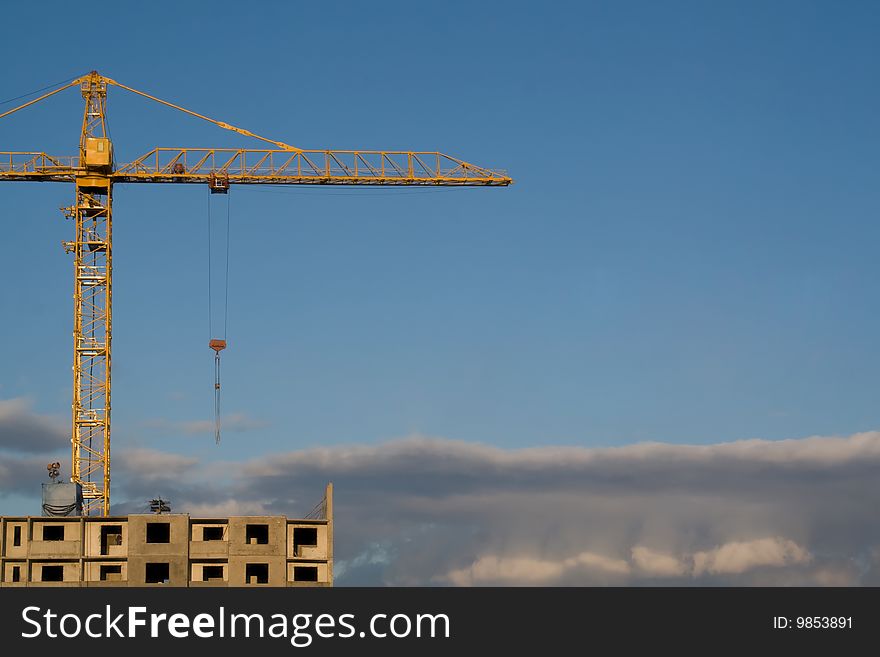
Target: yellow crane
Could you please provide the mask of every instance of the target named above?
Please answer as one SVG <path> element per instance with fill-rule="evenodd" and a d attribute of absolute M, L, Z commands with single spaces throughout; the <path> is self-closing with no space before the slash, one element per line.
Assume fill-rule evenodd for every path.
<path fill-rule="evenodd" d="M 225 193 L 231 184 L 438 186 L 508 186 L 512 181 L 505 173 L 483 168 L 438 152 L 333 150 L 305 150 L 202 115 L 135 89 L 93 71 L 0 115 L 1 119 L 72 87 L 79 86 L 85 103 L 78 156 L 57 157 L 41 152 L 0 152 L 0 181 L 43 181 L 66 182 L 75 184 L 74 204 L 62 211 L 75 222 L 74 239 L 64 243 L 66 252 L 74 254 L 74 335 L 71 482 L 82 485 L 84 514 L 110 515 L 110 447 L 112 292 L 112 191 L 116 183 L 206 183 L 214 193 Z M 107 127 L 107 87 L 118 87 L 229 130 L 268 143 L 268 149 L 240 149 L 156 148 L 126 164 L 117 165 Z M 211 348 L 218 352 L 224 345 L 212 339 Z"/>

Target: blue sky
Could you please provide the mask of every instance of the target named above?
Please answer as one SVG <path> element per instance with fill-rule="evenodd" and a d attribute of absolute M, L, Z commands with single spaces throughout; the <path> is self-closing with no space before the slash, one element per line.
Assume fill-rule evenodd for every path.
<path fill-rule="evenodd" d="M 232 189 L 229 330 L 223 365 L 223 407 L 241 420 L 217 448 L 210 433 L 187 434 L 182 425 L 211 418 L 212 354 L 207 347 L 206 190 L 198 186 L 118 185 L 115 191 L 113 440 L 115 448 L 151 447 L 208 461 L 346 443 L 373 444 L 414 433 L 509 447 L 560 445 L 611 446 L 646 441 L 697 443 L 848 434 L 880 427 L 877 211 L 880 8 L 869 2 L 469 3 L 262 3 L 243 13 L 241 3 L 153 3 L 121 3 L 88 19 L 73 3 L 6 7 L 5 24 L 19 26 L 0 41 L 0 101 L 93 69 L 131 86 L 301 148 L 436 149 L 484 166 L 507 169 L 517 184 L 507 189 L 421 190 L 304 188 Z M 72 263 L 59 246 L 72 232 L 57 208 L 72 200 L 70 185 L 1 183 L 5 245 L 0 292 L 6 350 L 0 375 L 0 398 L 29 398 L 38 413 L 67 421 L 70 401 Z M 128 161 L 156 146 L 245 146 L 258 144 L 112 88 L 108 112 L 118 161 Z M 82 101 L 74 89 L 0 122 L 0 149 L 75 154 Z"/>

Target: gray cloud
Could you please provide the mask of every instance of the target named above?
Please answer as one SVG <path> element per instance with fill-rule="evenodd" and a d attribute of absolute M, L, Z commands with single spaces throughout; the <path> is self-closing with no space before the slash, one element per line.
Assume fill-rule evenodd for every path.
<path fill-rule="evenodd" d="M 880 532 L 874 517 L 872 501 L 880 492 L 880 434 L 872 432 L 846 437 L 818 437 L 780 441 L 752 440 L 706 446 L 640 444 L 617 448 L 552 447 L 509 450 L 472 443 L 415 437 L 380 444 L 319 448 L 262 457 L 243 464 L 186 465 L 186 476 L 167 476 L 168 494 L 199 513 L 283 513 L 293 516 L 308 512 L 328 480 L 335 483 L 339 584 L 425 584 L 851 584 L 880 582 L 877 572 Z M 128 496 L 138 500 L 154 488 L 146 458 L 138 457 L 139 469 L 117 477 Z"/>
<path fill-rule="evenodd" d="M 55 453 L 60 449 L 69 448 L 69 436 L 65 427 L 59 422 L 33 412 L 29 401 L 21 398 L 0 400 L 0 450 L 32 454 Z"/>
<path fill-rule="evenodd" d="M 49 481 L 46 466 L 50 459 L 44 456 L 23 456 L 0 453 L 0 495 L 15 493 L 25 495 L 36 496 L 40 495 L 40 484 Z M 39 514 L 39 507 L 37 503 L 33 509 L 23 509 L 20 514 Z M 62 479 L 69 475 L 69 465 L 62 463 Z"/>
<path fill-rule="evenodd" d="M 336 493 L 336 569 L 338 585 L 480 585 L 539 584 L 562 585 L 880 585 L 880 531 L 872 503 L 880 493 L 880 433 L 870 432 L 846 437 L 817 437 L 779 441 L 752 440 L 697 446 L 652 443 L 613 448 L 546 447 L 511 450 L 478 444 L 416 436 L 375 445 L 335 446 L 268 455 L 243 463 L 202 463 L 191 458 L 150 450 L 116 449 L 114 467 L 115 512 L 140 511 L 144 501 L 158 494 L 172 498 L 175 509 L 201 515 L 280 513 L 295 516 L 306 514 L 321 496 L 326 481 L 334 481 Z M 0 466 L 0 491 L 20 485 L 12 472 Z"/>

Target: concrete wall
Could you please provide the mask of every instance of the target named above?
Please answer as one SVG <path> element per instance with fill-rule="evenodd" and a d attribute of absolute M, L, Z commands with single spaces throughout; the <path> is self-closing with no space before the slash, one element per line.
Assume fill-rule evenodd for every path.
<path fill-rule="evenodd" d="M 286 551 L 286 518 L 274 516 L 248 516 L 246 517 L 230 517 L 229 522 L 229 556 L 262 556 L 285 555 Z M 261 534 L 265 531 L 265 539 Z"/>
<path fill-rule="evenodd" d="M 189 550 L 191 559 L 204 558 L 227 558 L 229 554 L 229 526 L 228 522 L 215 519 L 205 520 L 191 520 Z M 218 534 L 222 537 L 218 540 L 207 540 Z"/>
<path fill-rule="evenodd" d="M 58 518 L 50 520 L 35 520 L 31 527 L 31 540 L 29 544 L 28 554 L 29 558 L 78 558 L 82 551 L 81 533 L 82 524 L 79 518 Z M 51 539 L 61 536 L 61 540 L 53 540 Z"/>
<path fill-rule="evenodd" d="M 28 578 L 28 565 L 26 561 L 5 561 L 2 576 L 4 585 L 11 586 L 26 586 Z M 18 572 L 18 582 L 15 582 L 15 568 Z"/>
<path fill-rule="evenodd" d="M 237 587 L 246 586 L 271 586 L 278 587 L 287 585 L 286 574 L 286 559 L 282 556 L 253 555 L 249 556 L 231 556 L 229 558 L 229 570 L 228 585 Z M 267 566 L 267 581 L 263 583 L 255 580 L 253 570 L 258 573 L 262 570 L 261 566 Z M 248 579 L 249 570 L 253 572 Z M 248 566 L 255 566 L 249 569 Z"/>
<path fill-rule="evenodd" d="M 290 558 L 327 559 L 329 534 L 327 523 L 319 521 L 303 521 L 291 521 L 287 527 L 287 545 L 288 549 L 287 556 Z M 313 543 L 307 539 L 313 534 L 315 539 Z"/>
<path fill-rule="evenodd" d="M 332 586 L 333 532 L 332 509 L 332 488 L 328 485 L 325 519 L 288 519 L 283 516 L 249 516 L 222 518 L 191 518 L 185 514 L 161 514 L 82 518 L 0 517 L 0 587 L 47 586 L 272 586 Z M 147 542 L 151 524 L 167 526 L 167 540 Z M 163 583 L 146 583 L 149 564 L 158 564 L 153 572 L 162 574 Z M 205 567 L 221 567 L 222 578 L 204 581 Z M 44 582 L 44 566 L 54 576 L 61 575 L 60 582 Z M 212 530 L 219 540 L 206 540 L 205 529 L 211 537 Z M 265 575 L 266 582 L 255 581 Z M 14 582 L 16 568 L 19 581 Z M 19 540 L 15 545 L 16 527 Z"/>
<path fill-rule="evenodd" d="M 129 565 L 126 560 L 118 560 L 85 561 L 83 565 L 84 569 L 83 574 L 83 581 L 100 585 L 123 585 L 127 584 L 128 578 L 128 569 Z M 118 574 L 112 571 L 119 569 Z"/>
<path fill-rule="evenodd" d="M 311 561 L 300 560 L 293 562 L 288 562 L 288 568 L 287 579 L 290 586 L 328 586 L 330 583 L 330 569 L 327 561 Z M 312 581 L 311 578 L 314 573 L 316 580 Z"/>
<path fill-rule="evenodd" d="M 189 516 L 182 514 L 151 514 L 149 515 L 134 515 L 128 516 L 128 530 L 130 539 L 128 548 L 129 556 L 171 556 L 184 555 L 188 554 L 189 532 Z M 168 532 L 167 542 L 148 541 L 151 529 L 159 529 L 167 526 Z"/>
<path fill-rule="evenodd" d="M 228 586 L 229 568 L 228 563 L 220 561 L 203 562 L 191 561 L 190 570 L 190 586 Z M 220 575 L 218 580 L 212 571 L 219 569 Z M 210 579 L 206 580 L 206 575 L 211 575 Z M 206 571 L 206 567 L 211 570 Z"/>
<path fill-rule="evenodd" d="M 128 561 L 128 586 L 167 586 L 178 587 L 187 586 L 188 580 L 188 560 L 186 556 L 174 556 L 167 554 L 160 554 L 156 555 L 130 555 Z M 155 582 L 147 582 L 148 567 L 159 566 L 167 564 L 167 581 Z"/>
<path fill-rule="evenodd" d="M 30 561 L 29 574 L 30 583 L 37 582 L 44 586 L 77 586 L 80 580 L 80 570 L 81 566 L 79 561 L 38 560 L 40 561 Z M 62 572 L 61 581 L 48 581 L 50 569 L 53 572 L 59 569 Z"/>
<path fill-rule="evenodd" d="M 98 521 L 90 521 L 85 524 L 84 537 L 84 556 L 89 557 L 127 557 L 128 535 L 129 531 L 128 522 L 122 522 L 118 520 L 112 520 L 106 521 L 102 519 Z M 120 529 L 119 539 L 114 539 L 116 527 Z"/>
<path fill-rule="evenodd" d="M 26 558 L 30 538 L 28 522 L 18 519 L 4 522 L 3 556 L 22 558 Z M 18 545 L 15 544 L 15 539 L 17 535 L 20 540 Z"/>

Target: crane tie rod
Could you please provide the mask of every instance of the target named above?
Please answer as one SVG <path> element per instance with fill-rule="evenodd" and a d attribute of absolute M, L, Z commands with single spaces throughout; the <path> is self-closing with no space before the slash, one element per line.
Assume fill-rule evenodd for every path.
<path fill-rule="evenodd" d="M 298 152 L 302 152 L 303 149 L 278 141 L 263 137 L 245 129 L 211 118 L 143 92 L 127 86 L 116 81 L 102 76 L 105 82 L 169 107 L 206 121 L 225 129 L 275 145 L 284 150 Z"/>
<path fill-rule="evenodd" d="M 257 139 L 276 146 L 285 151 L 302 152 L 302 149 L 283 142 L 263 137 L 245 129 L 206 116 L 125 85 L 105 76 L 98 76 L 100 80 L 107 84 L 111 84 L 120 88 L 158 103 L 206 121 L 225 129 L 239 134 Z M 77 78 L 66 84 L 35 99 L 18 106 L 1 114 L 0 119 L 15 113 L 69 88 L 93 79 L 91 73 Z"/>
<path fill-rule="evenodd" d="M 18 106 L 1 114 L 0 115 L 0 119 L 26 108 L 60 92 L 64 90 L 80 83 L 83 78 L 78 78 L 62 86 L 35 99 Z"/>

